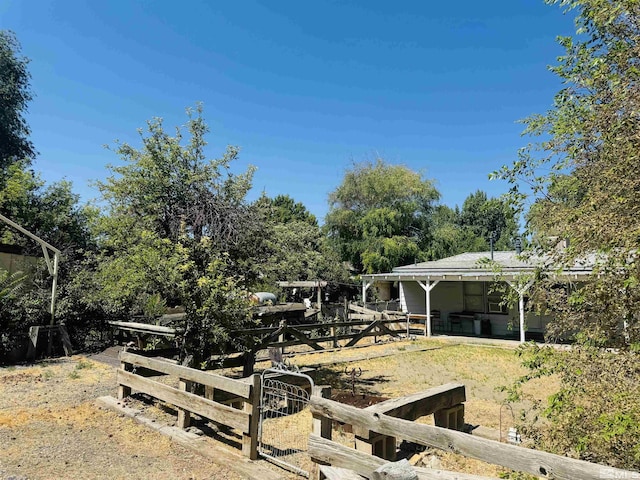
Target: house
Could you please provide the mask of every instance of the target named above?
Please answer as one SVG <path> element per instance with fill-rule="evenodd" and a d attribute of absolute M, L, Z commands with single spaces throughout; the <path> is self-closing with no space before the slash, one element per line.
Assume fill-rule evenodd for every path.
<path fill-rule="evenodd" d="M 514 251 L 464 253 L 439 260 L 418 263 L 394 268 L 391 273 L 362 275 L 362 297 L 365 302 L 368 289 L 374 285 L 384 292 L 392 284 L 398 286 L 401 310 L 425 321 L 425 335 L 430 336 L 435 332 L 480 335 L 502 338 L 516 337 L 522 342 L 528 339 L 541 339 L 551 318 L 526 311 L 525 304 L 527 292 L 532 283 L 532 275 L 543 260 L 538 257 L 527 258 Z M 593 271 L 589 265 L 578 265 L 562 272 L 561 277 L 566 280 L 585 281 Z M 502 294 L 495 289 L 495 281 L 503 282 L 504 288 L 514 288 L 519 298 L 518 304 L 511 307 L 504 304 Z"/>

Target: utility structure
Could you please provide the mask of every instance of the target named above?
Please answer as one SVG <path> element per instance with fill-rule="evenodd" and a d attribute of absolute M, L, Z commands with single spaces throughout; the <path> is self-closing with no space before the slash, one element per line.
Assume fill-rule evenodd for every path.
<path fill-rule="evenodd" d="M 41 246 L 46 264 L 49 272 L 52 277 L 52 288 L 50 308 L 50 325 L 54 326 L 55 320 L 55 313 L 57 286 L 58 268 L 59 259 L 61 251 L 8 218 L 0 214 L 0 220 L 37 242 Z M 50 251 L 53 255 L 53 260 L 51 257 Z"/>

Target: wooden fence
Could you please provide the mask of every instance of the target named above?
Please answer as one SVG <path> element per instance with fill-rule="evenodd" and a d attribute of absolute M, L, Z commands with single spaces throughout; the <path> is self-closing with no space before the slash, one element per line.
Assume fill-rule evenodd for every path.
<path fill-rule="evenodd" d="M 219 424 L 225 425 L 242 433 L 242 454 L 251 459 L 257 459 L 257 449 L 260 393 L 260 378 L 257 374 L 241 380 L 231 379 L 227 377 L 182 366 L 160 358 L 151 358 L 123 351 L 120 355 L 121 368 L 117 371 L 118 399 L 122 399 L 130 395 L 133 389 L 176 407 L 178 414 L 178 427 L 185 428 L 189 426 L 191 414 L 195 414 Z M 178 378 L 178 388 L 163 384 L 148 377 L 150 372 L 156 375 L 171 375 Z M 204 396 L 192 393 L 203 389 Z M 241 405 L 240 410 L 230 405 Z M 205 388 L 198 389 L 196 385 L 201 385 Z"/>
<path fill-rule="evenodd" d="M 396 418 L 374 410 L 360 409 L 316 396 L 312 396 L 310 407 L 315 420 L 314 425 L 324 425 L 324 429 L 315 429 L 309 440 L 309 453 L 316 463 L 347 469 L 366 478 L 371 478 L 375 469 L 387 461 L 347 447 L 331 441 L 331 430 L 326 428 L 327 420 L 336 421 L 351 425 L 356 429 L 365 430 L 458 454 L 517 471 L 527 473 L 538 477 L 571 480 L 578 478 L 586 480 L 593 480 L 605 478 L 634 478 L 635 473 L 518 446 L 485 439 L 461 432 L 439 427 L 416 423 L 412 421 Z M 483 478 L 454 472 L 437 471 L 426 469 L 416 469 L 419 478 L 460 479 Z"/>

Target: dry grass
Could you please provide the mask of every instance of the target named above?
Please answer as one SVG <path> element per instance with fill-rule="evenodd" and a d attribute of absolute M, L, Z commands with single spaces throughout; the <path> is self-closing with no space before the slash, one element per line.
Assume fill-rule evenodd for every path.
<path fill-rule="evenodd" d="M 0 368 L 0 478 L 61 479 L 234 479 L 241 478 L 225 469 L 205 461 L 199 456 L 173 443 L 167 438 L 115 413 L 97 407 L 93 401 L 99 396 L 115 394 L 115 373 L 113 368 L 78 357 L 74 357 L 27 368 Z"/>
<path fill-rule="evenodd" d="M 33 479 L 74 478 L 234 479 L 238 476 L 170 442 L 167 438 L 128 419 L 93 405 L 96 397 L 116 394 L 115 373 L 114 368 L 78 357 L 26 367 L 0 369 L 0 470 L 0 479 L 10 475 Z M 344 368 L 361 368 L 363 372 L 356 382 L 356 393 L 391 398 L 406 395 L 449 382 L 458 382 L 467 385 L 466 423 L 498 429 L 500 408 L 506 395 L 497 388 L 509 384 L 525 372 L 512 349 L 475 345 L 464 345 L 445 340 L 401 341 L 339 351 L 299 355 L 290 361 L 297 366 L 319 365 L 316 384 L 331 384 L 334 391 L 349 390 L 350 384 Z M 498 477 L 503 469 L 448 453 L 429 451 L 427 457 L 436 456 L 440 468 Z M 301 414 L 276 421 L 279 429 L 284 423 L 298 432 L 310 432 L 310 415 Z M 164 405 L 145 406 L 145 415 L 169 423 L 175 421 L 174 413 Z M 548 380 L 527 387 L 539 398 L 544 398 L 557 389 L 557 384 Z M 334 425 L 334 440 L 353 447 L 353 434 Z M 172 383 L 173 379 L 162 377 L 155 380 Z M 423 417 L 419 422 L 432 423 L 431 417 Z M 515 412 L 528 405 L 514 405 Z M 269 366 L 264 362 L 257 368 Z M 510 423 L 507 416 L 503 423 Z"/>

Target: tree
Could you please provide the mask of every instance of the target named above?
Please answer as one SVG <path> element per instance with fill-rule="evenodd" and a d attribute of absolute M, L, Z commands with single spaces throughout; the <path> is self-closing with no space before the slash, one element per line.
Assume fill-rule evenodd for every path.
<path fill-rule="evenodd" d="M 529 430 L 540 446 L 589 460 L 632 469 L 640 468 L 638 420 L 640 416 L 637 349 L 640 344 L 640 214 L 640 163 L 637 156 L 640 151 L 640 64 L 640 31 L 638 26 L 640 3 L 635 0 L 550 0 L 575 12 L 579 36 L 559 38 L 567 52 L 552 69 L 564 82 L 564 87 L 555 97 L 553 108 L 545 114 L 532 116 L 525 120 L 525 133 L 538 139 L 521 150 L 518 161 L 494 174 L 511 182 L 511 199 L 519 209 L 534 198 L 527 219 L 527 230 L 538 239 L 538 253 L 547 259 L 548 267 L 540 270 L 531 304 L 556 316 L 549 332 L 553 338 L 572 338 L 578 343 L 571 352 L 559 353 L 549 349 L 529 349 L 525 364 L 532 370 L 523 380 L 555 374 L 560 377 L 560 388 L 545 407 L 535 410 L 551 420 L 551 425 L 529 424 Z M 560 284 L 554 274 L 562 268 L 585 262 L 594 264 L 593 277 L 583 284 Z M 558 238 L 568 238 L 569 248 L 558 248 Z M 617 347 L 615 355 L 602 347 Z"/>
<path fill-rule="evenodd" d="M 479 190 L 465 198 L 459 218 L 459 225 L 470 233 L 467 237 L 472 239 L 473 244 L 466 247 L 466 251 L 475 251 L 488 250 L 490 246 L 490 236 L 494 233 L 494 249 L 498 250 L 502 249 L 509 250 L 513 248 L 513 243 L 517 234 L 517 223 L 514 210 L 507 202 L 497 198 L 488 198 L 485 192 Z"/>
<path fill-rule="evenodd" d="M 330 210 L 326 218 L 325 227 L 329 237 L 336 247 L 344 261 L 349 261 L 357 272 L 376 273 L 387 271 L 396 266 L 423 259 L 430 240 L 430 216 L 439 195 L 432 182 L 404 166 L 389 164 L 378 158 L 377 162 L 358 163 L 347 171 L 341 184 L 329 197 Z"/>
<path fill-rule="evenodd" d="M 287 195 L 279 195 L 272 199 L 263 195 L 253 206 L 263 214 L 266 228 L 263 240 L 257 248 L 261 253 L 258 266 L 260 277 L 260 286 L 271 291 L 279 280 L 308 280 L 347 281 L 347 272 L 339 258 L 329 245 L 315 218 L 302 203 L 296 201 Z"/>
<path fill-rule="evenodd" d="M 317 228 L 318 225 L 316 217 L 308 211 L 304 204 L 297 202 L 288 195 L 278 195 L 272 199 L 268 199 L 270 210 L 268 214 L 270 219 L 282 224 L 286 224 L 294 221 L 298 221 L 306 223 Z"/>
<path fill-rule="evenodd" d="M 438 259 L 466 252 L 488 251 L 490 247 L 490 235 L 494 232 L 494 250 L 512 250 L 517 231 L 517 223 L 514 210 L 504 200 L 495 198 L 488 198 L 485 192 L 479 190 L 466 197 L 461 210 L 457 207 L 453 209 L 445 205 L 437 205 L 432 214 L 432 236 L 429 251 L 429 258 Z"/>
<path fill-rule="evenodd" d="M 565 324 L 567 331 L 580 330 L 597 340 L 621 347 L 640 341 L 640 309 L 637 302 L 640 263 L 636 261 L 640 234 L 640 168 L 637 155 L 640 150 L 640 119 L 637 114 L 640 107 L 639 67 L 640 35 L 635 20 L 640 12 L 640 3 L 633 1 L 574 0 L 555 3 L 577 10 L 577 24 L 582 35 L 578 40 L 568 37 L 559 39 L 567 53 L 552 70 L 561 77 L 566 86 L 555 96 L 554 108 L 544 115 L 535 115 L 525 120 L 527 134 L 543 139 L 524 148 L 513 166 L 505 166 L 495 175 L 512 182 L 512 200 L 520 209 L 530 196 L 522 185 L 528 185 L 535 202 L 527 218 L 527 230 L 538 238 L 542 253 L 551 257 L 555 266 L 571 265 L 588 257 L 597 261 L 592 282 L 574 290 L 570 301 L 574 314 L 579 306 L 583 311 Z M 555 249 L 558 238 L 568 238 L 570 247 L 566 249 Z M 624 332 L 619 329 L 620 320 L 627 322 Z M 607 301 L 605 291 L 611 294 Z"/>
<path fill-rule="evenodd" d="M 36 154 L 32 143 L 29 138 L 30 130 L 24 116 L 32 96 L 30 85 L 30 74 L 27 68 L 29 61 L 26 57 L 21 56 L 21 47 L 13 32 L 0 29 L 0 171 L 17 160 L 32 159 Z"/>
<path fill-rule="evenodd" d="M 207 126 L 199 108 L 187 111 L 189 117 L 185 130 L 178 128 L 174 137 L 167 134 L 160 118 L 148 122 L 146 132 L 140 131 L 142 146 L 137 149 L 128 144 L 120 144 L 114 151 L 125 161 L 124 165 L 111 168 L 113 175 L 98 185 L 110 211 L 98 223 L 101 252 L 97 264 L 97 298 L 102 298 L 111 313 L 151 315 L 164 305 L 182 305 L 186 312 L 185 320 L 177 326 L 181 331 L 181 359 L 198 367 L 205 364 L 213 352 L 249 348 L 232 335 L 230 331 L 252 324 L 248 303 L 246 267 L 251 252 L 247 246 L 260 227 L 259 219 L 244 201 L 251 184 L 253 168 L 240 175 L 230 173 L 230 165 L 238 156 L 238 148 L 230 146 L 220 159 L 209 160 L 205 154 Z"/>

